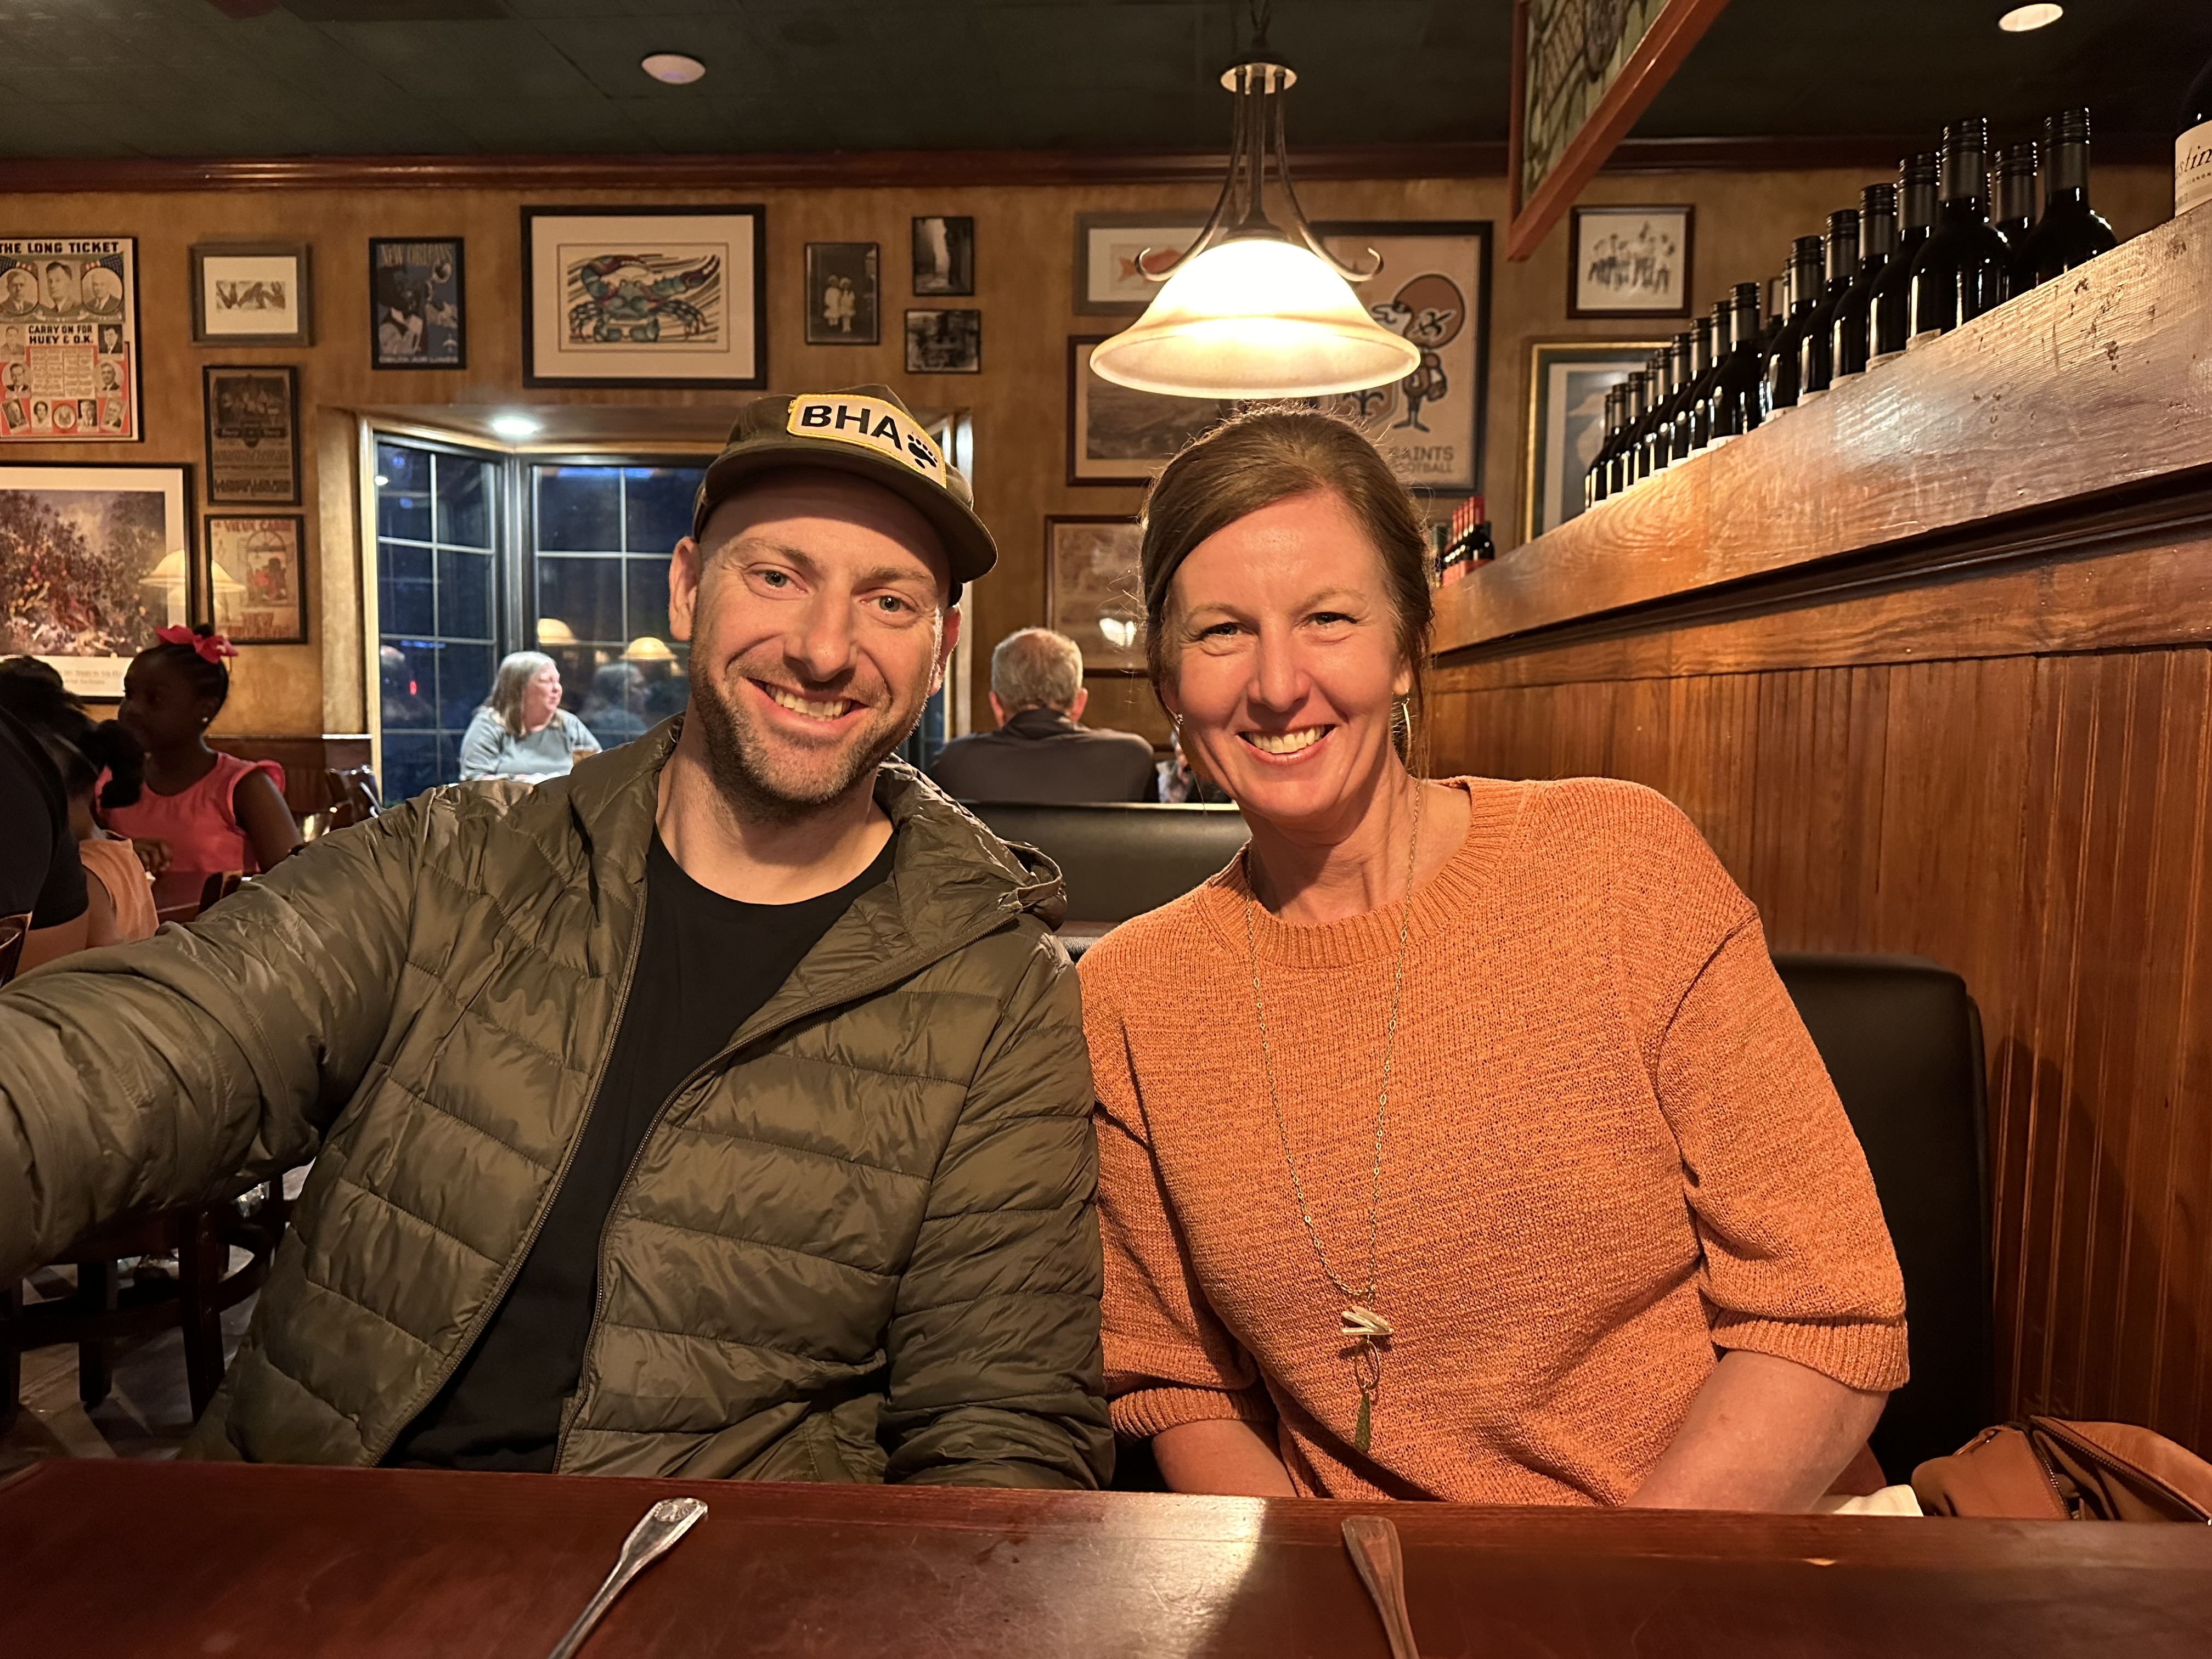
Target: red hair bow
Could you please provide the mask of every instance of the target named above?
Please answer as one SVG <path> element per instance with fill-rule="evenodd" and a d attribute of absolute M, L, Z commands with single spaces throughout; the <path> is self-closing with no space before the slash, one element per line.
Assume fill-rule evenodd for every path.
<path fill-rule="evenodd" d="M 234 657 L 238 654 L 234 647 L 220 633 L 201 635 L 188 625 L 179 624 L 164 627 L 156 630 L 156 639 L 163 644 L 188 646 L 205 661 L 219 665 L 222 659 Z"/>

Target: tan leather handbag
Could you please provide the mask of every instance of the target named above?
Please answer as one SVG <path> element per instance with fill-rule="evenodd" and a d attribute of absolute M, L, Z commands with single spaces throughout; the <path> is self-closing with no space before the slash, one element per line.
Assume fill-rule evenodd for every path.
<path fill-rule="evenodd" d="M 2021 1424 L 1988 1428 L 1956 1454 L 1923 1463 L 1913 1473 L 1911 1485 L 1924 1513 L 1930 1515 L 1994 1518 L 2212 1522 L 2212 1465 L 2151 1430 L 2126 1424 L 2067 1421 L 2038 1415 Z"/>

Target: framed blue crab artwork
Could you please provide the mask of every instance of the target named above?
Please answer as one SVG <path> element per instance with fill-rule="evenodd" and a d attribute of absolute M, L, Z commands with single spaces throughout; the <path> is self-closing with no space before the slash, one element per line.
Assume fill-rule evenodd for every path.
<path fill-rule="evenodd" d="M 767 366 L 763 209 L 751 205 L 700 207 L 524 207 L 521 215 L 526 279 L 523 307 L 525 385 L 534 387 L 765 388 Z"/>

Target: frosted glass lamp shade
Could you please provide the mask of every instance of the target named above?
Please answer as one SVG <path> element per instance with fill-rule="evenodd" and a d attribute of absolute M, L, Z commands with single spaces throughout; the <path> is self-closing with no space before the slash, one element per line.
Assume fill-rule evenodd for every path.
<path fill-rule="evenodd" d="M 1103 379 L 1135 389 L 1172 395 L 1239 399 L 1312 396 L 1363 389 L 1404 377 L 1418 366 L 1420 354 L 1413 343 L 1375 323 L 1346 281 L 1311 252 L 1283 240 L 1253 238 L 1221 242 L 1193 258 L 1170 277 L 1138 322 L 1093 349 L 1090 365 Z"/>

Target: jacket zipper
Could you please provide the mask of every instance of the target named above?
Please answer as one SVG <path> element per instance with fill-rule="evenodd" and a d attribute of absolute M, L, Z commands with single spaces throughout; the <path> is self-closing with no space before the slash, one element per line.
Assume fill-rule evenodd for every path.
<path fill-rule="evenodd" d="M 560 1160 L 546 1193 L 525 1235 L 481 1311 L 472 1321 L 449 1358 L 367 1460 L 370 1467 L 376 1465 L 456 1371 L 498 1310 L 528 1257 L 548 1217 L 587 1128 L 630 995 L 645 920 L 645 904 L 640 902 L 630 936 L 623 979 L 607 1036 L 596 1066 L 584 1110 Z"/>
<path fill-rule="evenodd" d="M 552 1470 L 560 1473 L 574 1423 L 595 1382 L 593 1368 L 607 1294 L 606 1234 L 647 1147 L 661 1127 L 672 1106 L 698 1081 L 714 1073 L 732 1055 L 826 1008 L 867 997 L 988 936 L 1026 907 L 1017 904 L 981 926 L 971 928 L 936 951 L 916 952 L 886 970 L 794 1009 L 773 1025 L 739 1037 L 688 1074 L 659 1107 L 617 1186 L 601 1228 L 595 1264 L 594 1305 L 584 1348 L 577 1390 L 564 1412 L 556 1445 Z M 1019 888 L 1009 896 L 1018 899 Z"/>

